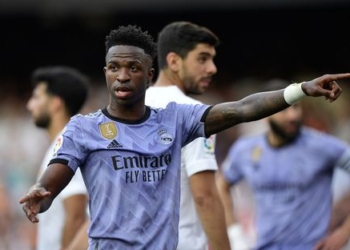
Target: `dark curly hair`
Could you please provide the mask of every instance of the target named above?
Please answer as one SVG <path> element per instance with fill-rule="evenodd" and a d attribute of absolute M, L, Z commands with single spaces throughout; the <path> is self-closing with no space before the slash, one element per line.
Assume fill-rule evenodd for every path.
<path fill-rule="evenodd" d="M 116 45 L 126 45 L 138 47 L 144 49 L 145 53 L 151 56 L 153 61 L 157 54 L 157 47 L 152 36 L 147 31 L 143 31 L 140 27 L 133 25 L 126 26 L 121 26 L 115 30 L 111 30 L 109 35 L 106 38 L 105 44 L 106 50 L 106 54 L 110 48 Z"/>

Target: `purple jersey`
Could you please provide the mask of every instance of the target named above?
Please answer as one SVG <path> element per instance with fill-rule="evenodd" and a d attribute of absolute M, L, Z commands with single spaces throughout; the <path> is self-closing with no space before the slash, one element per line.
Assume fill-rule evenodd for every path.
<path fill-rule="evenodd" d="M 313 245 L 327 234 L 332 205 L 331 183 L 334 167 L 338 165 L 343 168 L 349 170 L 350 164 L 350 153 L 348 145 L 334 137 L 308 128 L 302 128 L 300 135 L 293 143 L 279 148 L 271 147 L 267 141 L 266 135 L 244 137 L 238 140 L 231 148 L 223 166 L 225 178 L 232 184 L 237 182 L 243 178 L 247 180 L 254 193 L 257 210 L 256 221 L 257 239 L 257 249 L 265 249 L 298 250 L 313 249 Z"/>
<path fill-rule="evenodd" d="M 204 124 L 200 121 L 209 105 L 179 105 L 171 102 L 165 109 L 152 109 L 148 107 L 145 117 L 141 120 L 132 122 L 115 118 L 109 115 L 106 109 L 87 115 L 79 115 L 72 118 L 65 130 L 51 163 L 59 162 L 67 165 L 74 171 L 80 168 L 89 193 L 89 205 L 91 221 L 89 229 L 89 249 L 175 249 L 178 242 L 178 232 L 180 189 L 180 159 L 182 147 L 198 137 L 204 137 Z"/>

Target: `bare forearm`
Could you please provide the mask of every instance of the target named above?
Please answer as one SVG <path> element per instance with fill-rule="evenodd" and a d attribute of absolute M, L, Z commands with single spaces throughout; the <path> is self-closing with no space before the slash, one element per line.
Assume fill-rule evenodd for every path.
<path fill-rule="evenodd" d="M 54 199 L 68 184 L 74 175 L 74 172 L 68 166 L 61 164 L 53 164 L 49 166 L 41 177 L 39 181 L 41 187 L 45 188 L 47 191 L 51 192 L 51 198 Z"/>
<path fill-rule="evenodd" d="M 223 207 L 219 195 L 207 199 L 200 204 L 196 204 L 198 216 L 199 216 L 204 230 L 213 249 L 218 250 L 230 249 L 229 241 L 226 228 L 225 217 Z"/>
<path fill-rule="evenodd" d="M 64 199 L 63 203 L 65 211 L 65 221 L 63 230 L 62 235 L 62 242 L 61 240 L 62 247 L 67 247 L 71 242 L 77 233 L 84 223 L 86 219 L 86 213 L 87 199 L 87 195 L 83 194 L 75 194 L 68 197 Z"/>
<path fill-rule="evenodd" d="M 237 222 L 235 217 L 234 214 L 234 208 L 233 201 L 231 195 L 225 192 L 220 194 L 222 199 L 222 202 L 224 209 L 226 221 L 226 226 L 228 227 L 236 223 Z"/>
<path fill-rule="evenodd" d="M 79 229 L 80 229 L 84 222 L 84 218 L 78 218 L 74 219 L 66 219 L 63 230 L 62 235 L 61 245 L 63 249 L 64 248 L 67 247 L 72 241 L 77 233 Z"/>
<path fill-rule="evenodd" d="M 40 209 L 39 213 L 42 213 L 48 210 L 50 207 L 53 201 L 53 198 L 52 197 L 49 197 L 45 198 L 45 199 L 41 201 L 40 205 Z"/>
<path fill-rule="evenodd" d="M 330 226 L 330 231 L 332 231 L 339 227 L 339 226 L 343 224 L 347 217 L 350 213 L 350 193 L 349 193 L 345 196 L 334 205 L 332 212 L 332 216 Z"/>
<path fill-rule="evenodd" d="M 90 221 L 88 218 L 81 227 L 76 235 L 69 245 L 65 250 L 86 250 L 88 247 L 88 236 L 87 234 L 88 228 Z"/>
<path fill-rule="evenodd" d="M 341 226 L 341 227 L 344 231 L 348 233 L 348 237 L 350 238 L 350 215 L 348 215 L 346 219 L 342 225 Z"/>
<path fill-rule="evenodd" d="M 215 134 L 233 126 L 240 123 L 253 121 L 258 120 L 271 115 L 284 109 L 289 106 L 286 102 L 283 95 L 284 90 L 277 90 L 279 91 L 274 91 L 258 93 L 250 95 L 239 101 L 235 102 L 228 102 L 219 104 L 214 106 L 209 112 L 206 118 L 205 123 L 205 130 L 207 135 Z"/>
<path fill-rule="evenodd" d="M 234 214 L 234 206 L 233 201 L 231 195 L 231 187 L 230 185 L 223 176 L 222 172 L 218 171 L 217 176 L 216 182 L 217 180 L 218 191 L 222 202 L 225 214 L 226 224 L 227 228 L 228 227 L 233 224 L 237 222 L 236 221 Z"/>
<path fill-rule="evenodd" d="M 215 172 L 211 171 L 204 171 L 193 175 L 190 178 L 190 185 L 196 208 L 199 217 L 203 228 L 213 249 L 219 249 L 221 250 L 230 249 L 229 242 L 225 222 L 225 217 L 223 208 L 219 194 L 217 188 L 215 178 Z"/>

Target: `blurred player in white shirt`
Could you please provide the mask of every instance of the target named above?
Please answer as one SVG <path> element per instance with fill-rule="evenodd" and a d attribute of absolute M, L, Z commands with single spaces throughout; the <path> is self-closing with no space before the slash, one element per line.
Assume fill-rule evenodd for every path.
<path fill-rule="evenodd" d="M 196 104 L 201 102 L 188 96 L 190 94 L 202 94 L 208 87 L 212 77 L 217 70 L 213 60 L 216 54 L 215 48 L 220 41 L 209 29 L 187 22 L 175 22 L 166 26 L 159 34 L 157 43 L 158 47 L 158 64 L 160 72 L 155 84 L 147 89 L 145 104 L 154 107 L 165 107 L 168 103 L 173 101 L 179 103 Z M 183 148 L 181 158 L 181 196 L 180 207 L 179 240 L 178 249 L 191 250 L 203 250 L 208 248 L 208 239 L 213 249 L 230 249 L 225 223 L 224 212 L 217 189 L 215 179 L 215 173 L 218 168 L 215 156 L 215 135 L 208 138 L 199 138 Z"/>
<path fill-rule="evenodd" d="M 71 68 L 58 66 L 54 67 L 40 68 L 33 72 L 32 81 L 34 88 L 33 93 L 28 102 L 27 106 L 37 127 L 46 129 L 52 143 L 47 151 L 42 163 L 38 175 L 38 179 L 43 174 L 49 163 L 56 148 L 60 146 L 60 134 L 72 116 L 76 114 L 82 107 L 87 97 L 88 91 L 87 81 L 86 77 L 76 70 Z M 56 198 L 48 212 L 39 215 L 40 222 L 38 225 L 37 250 L 57 250 L 64 249 L 70 242 L 86 218 L 87 192 L 80 170 L 78 170 L 69 184 Z"/>

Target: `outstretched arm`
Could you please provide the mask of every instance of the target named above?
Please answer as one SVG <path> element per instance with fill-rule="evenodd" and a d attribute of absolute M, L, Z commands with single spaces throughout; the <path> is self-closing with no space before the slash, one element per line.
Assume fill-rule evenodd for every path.
<path fill-rule="evenodd" d="M 67 166 L 63 164 L 56 163 L 50 165 L 45 171 L 43 175 L 37 183 L 30 188 L 28 193 L 19 200 L 20 204 L 24 204 L 23 209 L 26 215 L 31 222 L 35 223 L 39 222 L 38 218 L 36 217 L 38 213 L 44 212 L 50 207 L 52 202 L 57 195 L 63 190 L 72 178 L 74 174 L 73 170 Z"/>
<path fill-rule="evenodd" d="M 343 74 L 325 75 L 310 81 L 304 82 L 300 85 L 296 84 L 281 90 L 272 91 L 253 94 L 235 102 L 228 102 L 215 105 L 212 107 L 205 118 L 205 132 L 207 136 L 220 132 L 237 124 L 261 119 L 283 110 L 306 95 L 315 97 L 324 96 L 328 101 L 332 102 L 338 98 L 342 91 L 336 81 L 343 79 L 350 78 L 350 73 Z"/>

